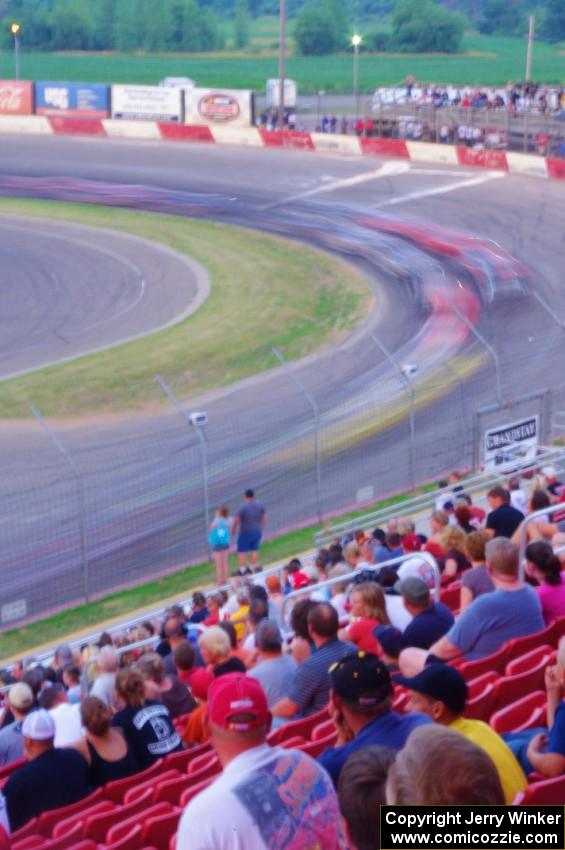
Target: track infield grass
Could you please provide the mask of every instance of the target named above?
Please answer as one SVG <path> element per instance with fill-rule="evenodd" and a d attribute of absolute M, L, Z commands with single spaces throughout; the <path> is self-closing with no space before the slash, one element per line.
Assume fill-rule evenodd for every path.
<path fill-rule="evenodd" d="M 160 372 L 181 398 L 194 397 L 278 365 L 271 351 L 272 344 L 280 346 L 288 360 L 296 360 L 324 346 L 336 344 L 370 312 L 373 296 L 366 282 L 348 266 L 334 257 L 280 238 L 233 227 L 174 216 L 42 201 L 0 200 L 0 212 L 67 221 L 124 232 L 164 244 L 195 259 L 210 272 L 211 294 L 198 311 L 179 324 L 148 337 L 65 363 L 1 382 L 0 418 L 28 417 L 31 402 L 46 415 L 59 417 L 137 411 L 169 403 L 153 378 Z"/>

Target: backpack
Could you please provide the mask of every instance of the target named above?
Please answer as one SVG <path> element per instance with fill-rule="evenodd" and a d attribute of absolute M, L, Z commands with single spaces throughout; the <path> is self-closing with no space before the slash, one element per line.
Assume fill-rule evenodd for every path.
<path fill-rule="evenodd" d="M 222 520 L 210 530 L 208 537 L 208 542 L 211 547 L 221 547 L 230 546 L 231 538 L 229 527 L 225 521 Z"/>

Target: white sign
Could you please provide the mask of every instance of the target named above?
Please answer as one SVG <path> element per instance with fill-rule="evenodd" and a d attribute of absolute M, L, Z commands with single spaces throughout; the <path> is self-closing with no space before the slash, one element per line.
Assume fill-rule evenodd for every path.
<path fill-rule="evenodd" d="M 185 96 L 185 124 L 215 125 L 247 127 L 253 126 L 254 121 L 253 108 L 253 92 L 246 90 L 214 89 L 194 88 L 191 92 L 187 92 Z"/>
<path fill-rule="evenodd" d="M 280 92 L 279 79 L 268 79 L 266 89 L 266 104 L 268 108 L 279 106 L 279 98 Z M 297 94 L 296 81 L 289 79 L 285 79 L 284 84 L 284 106 L 288 108 L 294 108 L 296 105 Z"/>
<path fill-rule="evenodd" d="M 0 622 L 5 623 L 25 618 L 27 613 L 27 600 L 24 598 L 3 605 L 0 610 Z"/>
<path fill-rule="evenodd" d="M 170 87 L 155 86 L 112 85 L 111 92 L 112 118 L 141 120 L 166 121 L 182 123 L 183 113 L 183 93 L 182 89 Z"/>
<path fill-rule="evenodd" d="M 484 435 L 484 467 L 486 472 L 504 472 L 513 469 L 517 463 L 525 463 L 535 460 L 539 441 L 539 417 L 535 415 L 513 423 L 490 429 Z"/>

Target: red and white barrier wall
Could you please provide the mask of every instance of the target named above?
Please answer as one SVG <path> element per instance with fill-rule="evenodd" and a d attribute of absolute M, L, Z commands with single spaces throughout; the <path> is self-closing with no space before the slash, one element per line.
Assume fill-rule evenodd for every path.
<path fill-rule="evenodd" d="M 260 129 L 222 126 L 187 125 L 146 121 L 53 116 L 23 116 L 0 116 L 0 133 L 56 134 L 221 144 L 226 145 L 295 149 L 315 152 L 348 155 L 400 158 L 416 162 L 482 168 L 544 178 L 565 179 L 565 159 L 546 157 L 519 153 L 370 137 L 366 138 L 294 131 L 269 131 Z"/>

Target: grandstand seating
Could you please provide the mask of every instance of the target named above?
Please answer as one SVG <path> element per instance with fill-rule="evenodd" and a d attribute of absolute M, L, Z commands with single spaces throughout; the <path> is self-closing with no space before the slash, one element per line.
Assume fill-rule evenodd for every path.
<path fill-rule="evenodd" d="M 464 716 L 470 719 L 488 720 L 495 707 L 494 686 L 492 683 L 487 683 L 481 691 L 471 699 L 468 699 L 465 706 Z"/>
<path fill-rule="evenodd" d="M 546 664 L 554 663 L 556 653 L 552 646 L 548 644 L 543 644 L 507 663 L 505 670 L 505 676 L 512 676 L 531 671 L 536 668 L 541 661 Z"/>
<path fill-rule="evenodd" d="M 316 713 L 304 718 L 300 718 L 286 723 L 270 733 L 267 739 L 271 745 L 276 745 L 288 738 L 295 735 L 301 735 L 305 737 L 309 737 L 312 730 L 318 723 L 328 719 L 328 709 L 325 707 Z"/>
<path fill-rule="evenodd" d="M 513 731 L 521 731 L 546 725 L 546 695 L 544 691 L 535 691 L 492 714 L 489 721 L 492 728 L 500 734 Z"/>
<path fill-rule="evenodd" d="M 561 804 L 565 798 L 565 775 L 553 778 L 530 783 L 523 792 L 518 793 L 513 802 L 514 805 L 550 805 Z"/>

